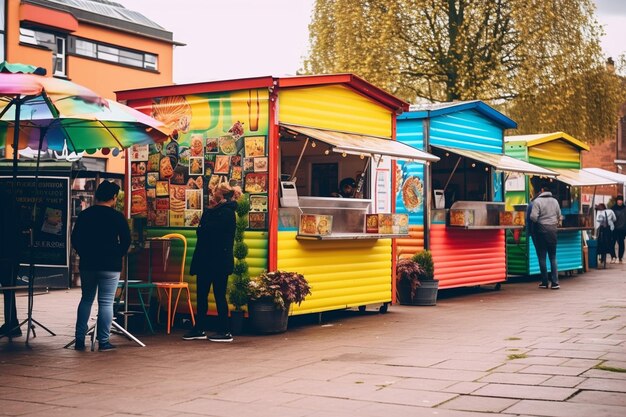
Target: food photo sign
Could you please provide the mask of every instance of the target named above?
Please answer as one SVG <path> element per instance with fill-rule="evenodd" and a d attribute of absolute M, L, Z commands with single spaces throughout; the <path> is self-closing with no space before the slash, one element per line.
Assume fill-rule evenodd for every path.
<path fill-rule="evenodd" d="M 243 90 L 234 92 L 155 98 L 151 104 L 151 116 L 161 121 L 174 131 L 167 142 L 160 144 L 133 146 L 129 151 L 131 182 L 131 216 L 147 218 L 148 227 L 194 228 L 198 226 L 203 212 L 211 198 L 216 187 L 223 182 L 238 186 L 250 197 L 252 206 L 248 218 L 248 228 L 252 230 L 267 230 L 267 203 L 269 162 L 267 144 L 268 120 L 258 116 L 268 114 L 269 95 L 265 90 Z"/>

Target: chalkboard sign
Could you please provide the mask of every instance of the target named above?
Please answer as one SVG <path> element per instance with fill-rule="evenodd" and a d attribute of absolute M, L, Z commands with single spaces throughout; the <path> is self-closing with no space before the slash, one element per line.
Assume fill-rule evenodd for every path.
<path fill-rule="evenodd" d="M 69 266 L 69 178 L 57 177 L 39 177 L 35 185 L 35 177 L 19 177 L 15 180 L 11 177 L 0 177 L 0 188 L 1 204 L 5 205 L 3 213 L 15 213 L 14 219 L 2 219 L 2 221 L 14 221 L 19 229 L 15 238 L 19 260 L 21 264 L 28 264 L 33 263 L 38 266 Z M 15 212 L 10 205 L 15 201 Z M 34 220 L 33 222 L 33 209 L 36 205 Z"/>

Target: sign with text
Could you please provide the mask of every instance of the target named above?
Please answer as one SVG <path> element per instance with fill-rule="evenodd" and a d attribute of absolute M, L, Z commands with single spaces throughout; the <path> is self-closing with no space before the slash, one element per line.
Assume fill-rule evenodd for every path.
<path fill-rule="evenodd" d="M 14 222 L 18 229 L 15 240 L 20 263 L 25 264 L 32 263 L 39 266 L 69 266 L 69 178 L 57 177 L 39 177 L 36 183 L 34 177 L 0 177 L 0 194 L 4 208 L 3 212 L 13 217 L 1 220 Z M 14 200 L 15 208 L 10 207 Z"/>

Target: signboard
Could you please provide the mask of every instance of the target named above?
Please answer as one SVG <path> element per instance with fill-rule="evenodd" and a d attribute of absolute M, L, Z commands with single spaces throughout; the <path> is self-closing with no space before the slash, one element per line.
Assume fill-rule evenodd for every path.
<path fill-rule="evenodd" d="M 32 263 L 37 266 L 58 267 L 69 267 L 69 178 L 57 177 L 39 177 L 35 185 L 35 177 L 19 177 L 15 180 L 11 177 L 0 177 L 0 194 L 3 205 L 10 205 L 3 210 L 6 213 L 13 213 L 10 203 L 15 200 L 15 219 L 2 219 L 16 222 L 18 229 L 17 248 L 20 264 L 27 265 Z M 14 200 L 12 196 L 12 189 L 14 189 Z M 35 214 L 33 220 L 33 211 L 35 207 Z"/>

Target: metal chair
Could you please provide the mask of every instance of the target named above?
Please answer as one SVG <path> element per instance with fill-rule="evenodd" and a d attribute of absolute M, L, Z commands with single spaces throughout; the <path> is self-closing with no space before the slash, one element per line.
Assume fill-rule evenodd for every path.
<path fill-rule="evenodd" d="M 187 241 L 184 235 L 177 233 L 172 233 L 161 236 L 161 239 L 180 240 L 183 245 L 183 251 L 180 266 L 180 270 L 177 281 L 162 281 L 157 275 L 153 275 L 153 283 L 157 289 L 157 294 L 159 302 L 159 312 L 163 303 L 164 299 L 167 299 L 167 334 L 170 334 L 174 321 L 181 293 L 186 292 L 189 311 L 191 315 L 192 324 L 195 325 L 195 320 L 193 308 L 191 301 L 191 297 L 188 283 L 184 279 L 185 262 L 187 250 Z M 178 290 L 175 297 L 173 291 Z"/>

